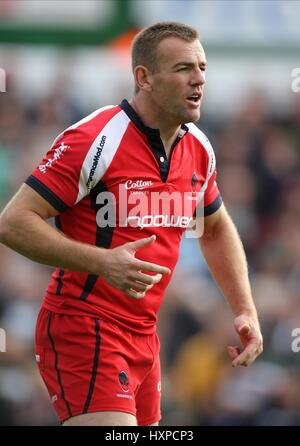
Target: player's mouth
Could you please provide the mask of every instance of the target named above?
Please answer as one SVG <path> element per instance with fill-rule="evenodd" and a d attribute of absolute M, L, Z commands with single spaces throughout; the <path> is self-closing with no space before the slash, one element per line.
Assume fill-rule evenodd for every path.
<path fill-rule="evenodd" d="M 200 106 L 202 94 L 200 93 L 195 93 L 186 98 L 186 101 L 190 104 L 195 108 Z"/>

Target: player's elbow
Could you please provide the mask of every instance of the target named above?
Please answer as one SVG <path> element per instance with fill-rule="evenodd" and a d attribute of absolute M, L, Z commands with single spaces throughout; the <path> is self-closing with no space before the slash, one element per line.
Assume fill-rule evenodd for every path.
<path fill-rule="evenodd" d="M 8 244 L 12 234 L 15 223 L 18 219 L 14 212 L 10 211 L 9 208 L 5 208 L 0 215 L 0 242 L 4 244 Z"/>
<path fill-rule="evenodd" d="M 1 243 L 5 243 L 5 242 L 7 235 L 8 228 L 7 221 L 5 214 L 5 211 L 3 211 L 0 215 L 0 241 Z"/>

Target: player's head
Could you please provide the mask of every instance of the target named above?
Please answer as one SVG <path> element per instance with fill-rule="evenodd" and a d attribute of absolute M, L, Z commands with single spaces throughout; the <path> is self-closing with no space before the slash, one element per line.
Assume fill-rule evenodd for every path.
<path fill-rule="evenodd" d="M 206 60 L 204 51 L 199 39 L 199 33 L 194 28 L 180 23 L 170 22 L 162 22 L 153 25 L 141 31 L 135 38 L 132 45 L 132 65 L 135 81 L 135 94 L 142 94 L 160 112 L 171 121 L 178 123 L 196 121 L 200 118 L 200 107 L 205 77 Z"/>

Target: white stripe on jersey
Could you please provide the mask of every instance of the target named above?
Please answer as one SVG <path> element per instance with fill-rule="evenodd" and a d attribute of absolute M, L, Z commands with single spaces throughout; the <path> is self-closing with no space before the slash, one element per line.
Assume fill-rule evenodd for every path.
<path fill-rule="evenodd" d="M 209 181 L 215 169 L 216 165 L 216 161 L 214 151 L 212 146 L 210 142 L 206 136 L 196 125 L 192 123 L 187 123 L 189 124 L 186 124 L 189 129 L 190 133 L 198 139 L 207 152 L 208 156 L 208 163 L 207 174 L 206 179 L 199 193 L 197 204 L 201 201 L 207 188 L 208 184 Z"/>
<path fill-rule="evenodd" d="M 78 194 L 76 204 L 89 193 L 92 188 L 99 182 L 106 172 L 110 165 L 119 147 L 121 141 L 127 129 L 130 119 L 123 110 L 121 110 L 109 120 L 95 139 L 87 153 L 80 172 Z"/>

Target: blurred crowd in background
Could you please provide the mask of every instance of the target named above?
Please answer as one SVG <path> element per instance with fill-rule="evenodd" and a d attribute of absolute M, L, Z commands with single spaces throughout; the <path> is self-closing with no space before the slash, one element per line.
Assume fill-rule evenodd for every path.
<path fill-rule="evenodd" d="M 162 425 L 260 425 L 300 425 L 300 353 L 292 350 L 292 331 L 300 325 L 300 169 L 300 93 L 294 94 L 281 110 L 277 108 L 262 88 L 253 82 L 243 99 L 235 102 L 234 112 L 227 114 L 225 110 L 205 113 L 205 101 L 199 127 L 209 136 L 216 153 L 218 173 L 218 183 L 223 199 L 241 235 L 248 258 L 250 278 L 265 341 L 264 354 L 249 368 L 233 369 L 226 349 L 228 345 L 237 345 L 238 339 L 233 327 L 233 316 L 210 275 L 195 239 L 183 238 L 180 260 L 159 314 L 159 330 L 161 339 L 162 381 Z M 57 419 L 43 383 L 38 373 L 33 349 L 35 322 L 52 269 L 36 264 L 1 246 L 0 251 L 0 327 L 6 330 L 7 341 L 6 352 L 0 354 L 0 425 L 57 425 Z M 53 85 L 43 97 L 19 95 L 13 73 L 8 73 L 7 92 L 0 95 L 0 210 L 39 162 L 55 138 L 62 130 L 106 103 L 100 94 L 95 100 L 98 105 L 93 108 L 77 100 L 63 82 Z M 132 90 L 131 86 L 122 84 L 114 87 L 116 104 Z"/>

